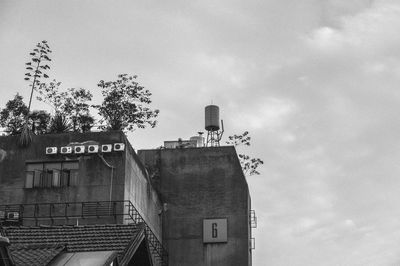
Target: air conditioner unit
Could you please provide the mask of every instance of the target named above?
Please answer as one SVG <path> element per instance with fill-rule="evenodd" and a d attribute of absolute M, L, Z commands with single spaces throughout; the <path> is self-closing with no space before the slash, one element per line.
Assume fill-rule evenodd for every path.
<path fill-rule="evenodd" d="M 98 145 L 88 145 L 88 153 L 98 153 L 99 147 Z"/>
<path fill-rule="evenodd" d="M 104 153 L 113 151 L 112 150 L 112 144 L 106 144 L 101 146 L 101 151 Z"/>
<path fill-rule="evenodd" d="M 71 154 L 72 152 L 72 147 L 70 146 L 63 146 L 65 147 L 61 147 L 61 154 Z"/>
<path fill-rule="evenodd" d="M 19 212 L 8 212 L 7 215 L 7 219 L 10 219 L 15 220 L 19 219 Z"/>
<path fill-rule="evenodd" d="M 123 143 L 115 143 L 114 146 L 114 151 L 123 151 L 125 148 L 125 144 Z"/>
<path fill-rule="evenodd" d="M 57 154 L 57 147 L 46 147 L 46 154 Z"/>
<path fill-rule="evenodd" d="M 77 154 L 83 154 L 85 151 L 85 146 L 81 145 L 77 146 L 74 146 L 74 153 Z"/>

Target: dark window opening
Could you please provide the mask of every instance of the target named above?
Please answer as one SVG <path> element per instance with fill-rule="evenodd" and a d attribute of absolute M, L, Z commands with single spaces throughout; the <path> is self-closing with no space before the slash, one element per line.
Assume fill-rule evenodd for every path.
<path fill-rule="evenodd" d="M 46 188 L 63 187 L 76 186 L 78 183 L 78 179 L 79 163 L 76 161 L 72 162 L 52 162 L 30 163 L 26 163 L 26 171 L 25 188 Z"/>

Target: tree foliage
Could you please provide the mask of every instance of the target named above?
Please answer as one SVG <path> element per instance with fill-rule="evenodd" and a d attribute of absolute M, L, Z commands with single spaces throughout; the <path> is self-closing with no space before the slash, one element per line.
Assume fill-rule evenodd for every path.
<path fill-rule="evenodd" d="M 18 93 L 12 100 L 8 101 L 5 108 L 0 111 L 0 127 L 4 128 L 7 133 L 13 135 L 21 134 L 19 143 L 23 146 L 28 146 L 32 139 L 32 134 L 58 133 L 65 132 L 85 132 L 90 131 L 96 121 L 89 111 L 91 107 L 97 108 L 100 115 L 101 129 L 114 130 L 132 131 L 136 128 L 155 127 L 159 110 L 149 108 L 151 93 L 136 81 L 137 76 L 130 76 L 126 74 L 120 74 L 115 81 L 100 81 L 98 85 L 104 98 L 100 105 L 90 105 L 93 96 L 90 91 L 82 88 L 70 88 L 65 90 L 61 89 L 61 82 L 54 80 L 48 83 L 43 80 L 49 78 L 48 74 L 51 50 L 46 40 L 36 45 L 30 54 L 30 59 L 26 64 L 25 80 L 30 83 L 31 92 L 28 106 L 23 102 L 23 98 Z M 36 99 L 46 103 L 54 108 L 54 115 L 51 115 L 44 110 L 30 112 L 34 90 L 38 93 Z"/>
<path fill-rule="evenodd" d="M 52 52 L 49 46 L 45 40 L 41 41 L 43 42 L 38 43 L 30 54 L 31 58 L 30 61 L 25 64 L 26 66 L 27 73 L 25 73 L 25 80 L 30 81 L 31 90 L 31 94 L 28 109 L 30 109 L 32 99 L 33 91 L 42 85 L 42 78 L 48 78 L 47 71 L 51 68 L 47 63 L 51 60 L 48 55 Z"/>
<path fill-rule="evenodd" d="M 61 83 L 54 80 L 48 84 L 43 84 L 38 91 L 40 95 L 36 97 L 40 101 L 46 102 L 54 108 L 58 119 L 51 121 L 58 121 L 65 120 L 64 122 L 70 125 L 69 130 L 76 132 L 85 132 L 90 131 L 94 123 L 94 118 L 90 114 L 90 105 L 89 103 L 92 99 L 93 95 L 87 90 L 83 88 L 69 88 L 65 91 L 61 91 Z M 63 120 L 59 118 L 63 116 Z"/>
<path fill-rule="evenodd" d="M 29 123 L 31 132 L 35 134 L 36 135 L 46 134 L 48 131 L 49 124 L 51 117 L 49 113 L 43 110 L 34 110 L 36 111 L 32 111 L 29 115 Z"/>
<path fill-rule="evenodd" d="M 66 98 L 67 94 L 66 92 L 61 92 L 60 89 L 61 83 L 54 79 L 54 80 L 48 83 L 42 84 L 42 86 L 37 90 L 39 94 L 36 98 L 38 100 L 46 103 L 50 105 L 56 112 L 60 112 L 62 110 L 64 99 Z"/>
<path fill-rule="evenodd" d="M 260 158 L 253 158 L 245 154 L 238 154 L 239 160 L 244 174 L 249 176 L 254 175 L 259 175 L 260 173 L 257 169 L 259 168 L 258 167 L 264 163 Z M 236 134 L 228 137 L 228 141 L 226 143 L 230 145 L 239 146 L 241 145 L 250 146 L 251 137 L 250 136 L 248 131 L 245 131 L 244 133 L 237 135 Z"/>
<path fill-rule="evenodd" d="M 1 110 L 0 115 L 0 125 L 5 128 L 5 131 L 11 135 L 17 135 L 22 133 L 25 124 L 33 134 L 45 134 L 47 130 L 50 119 L 50 114 L 43 110 L 35 111 L 28 113 L 28 108 L 24 102 L 22 95 L 16 94 L 13 99 L 9 100 L 6 104 L 5 108 Z"/>
<path fill-rule="evenodd" d="M 0 123 L 1 127 L 5 128 L 5 132 L 11 135 L 15 135 L 20 134 L 25 123 L 26 117 L 28 113 L 28 108 L 23 101 L 23 97 L 17 93 L 13 99 L 9 100 L 6 104 L 5 108 L 1 110 L 0 115 Z"/>
<path fill-rule="evenodd" d="M 259 175 L 260 173 L 257 169 L 259 165 L 263 165 L 263 161 L 259 158 L 251 158 L 250 156 L 243 154 L 238 154 L 239 159 L 242 167 L 242 169 L 245 175 L 250 175 L 248 176 L 255 175 Z"/>
<path fill-rule="evenodd" d="M 159 113 L 158 109 L 152 110 L 148 106 L 151 102 L 150 96 L 152 95 L 149 90 L 147 90 L 136 81 L 137 76 L 130 76 L 126 74 L 120 74 L 116 81 L 105 81 L 101 80 L 98 85 L 104 98 L 102 104 L 92 106 L 98 109 L 98 112 L 101 117 L 100 123 L 103 124 L 102 129 L 132 131 L 136 128 L 144 128 L 147 126 L 156 127 L 156 119 Z"/>
<path fill-rule="evenodd" d="M 50 122 L 49 131 L 47 132 L 52 133 L 65 133 L 70 131 L 72 127 L 71 126 L 71 125 L 65 116 L 61 113 L 56 113 L 52 118 Z"/>
<path fill-rule="evenodd" d="M 239 135 L 234 134 L 234 135 L 228 137 L 229 141 L 225 142 L 228 144 L 236 146 L 243 145 L 250 146 L 250 142 L 251 138 L 248 131 L 245 131 L 245 132 Z"/>
<path fill-rule="evenodd" d="M 29 81 L 30 83 L 31 90 L 29 102 L 25 116 L 25 121 L 22 128 L 20 132 L 19 143 L 22 146 L 27 146 L 31 143 L 32 139 L 32 132 L 29 126 L 29 119 L 28 114 L 30 114 L 30 110 L 31 106 L 33 93 L 36 87 L 40 87 L 42 82 L 42 78 L 48 78 L 47 72 L 50 68 L 47 62 L 52 60 L 47 56 L 52 52 L 49 47 L 49 46 L 45 40 L 36 45 L 36 46 L 30 54 L 31 58 L 30 61 L 25 64 L 26 66 L 27 73 L 25 73 L 25 80 Z"/>
<path fill-rule="evenodd" d="M 82 88 L 70 88 L 65 99 L 63 106 L 63 112 L 69 119 L 71 123 L 72 129 L 75 132 L 86 132 L 90 130 L 94 123 L 94 118 L 90 114 L 89 109 L 90 105 L 86 102 L 91 102 L 93 95 L 89 91 Z"/>

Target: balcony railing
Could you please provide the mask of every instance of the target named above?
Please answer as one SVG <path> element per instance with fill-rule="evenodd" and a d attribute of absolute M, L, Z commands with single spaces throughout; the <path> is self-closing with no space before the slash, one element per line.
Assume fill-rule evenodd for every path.
<path fill-rule="evenodd" d="M 255 212 L 255 210 L 250 210 L 250 220 L 251 228 L 257 228 L 257 218 Z"/>
<path fill-rule="evenodd" d="M 165 249 L 157 237 L 137 210 L 131 201 L 127 200 L 125 201 L 107 201 L 85 202 L 44 203 L 18 204 L 0 205 L 0 225 L 22 225 L 26 222 L 33 221 L 37 226 L 39 222 L 47 220 L 52 224 L 60 224 L 60 221 L 66 221 L 74 219 L 106 218 L 112 218 L 115 222 L 119 216 L 136 224 L 145 224 L 145 236 L 148 241 L 151 254 L 164 266 L 168 265 L 168 255 Z"/>

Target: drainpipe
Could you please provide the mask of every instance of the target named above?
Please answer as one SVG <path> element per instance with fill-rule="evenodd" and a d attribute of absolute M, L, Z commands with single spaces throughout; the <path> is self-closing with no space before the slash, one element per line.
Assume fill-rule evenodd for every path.
<path fill-rule="evenodd" d="M 105 165 L 111 169 L 110 184 L 109 201 L 109 215 L 111 212 L 111 207 L 112 193 L 113 183 L 113 179 L 114 171 L 115 167 L 109 164 L 104 158 L 101 154 L 98 154 L 98 155 L 102 160 Z"/>

